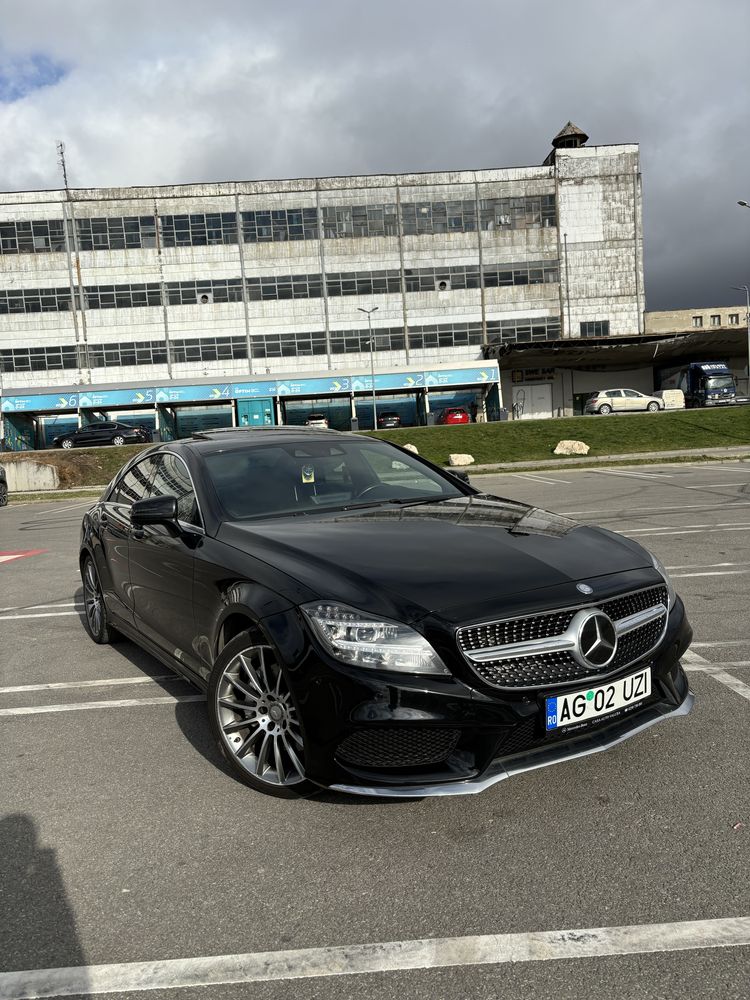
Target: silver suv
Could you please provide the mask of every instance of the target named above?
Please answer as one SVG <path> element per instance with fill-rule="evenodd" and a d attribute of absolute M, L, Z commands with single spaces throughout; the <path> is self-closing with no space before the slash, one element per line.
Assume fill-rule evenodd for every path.
<path fill-rule="evenodd" d="M 584 409 L 584 414 L 600 414 L 605 415 L 614 412 L 631 412 L 641 410 L 654 412 L 664 409 L 664 402 L 657 397 L 644 394 L 633 389 L 612 389 L 608 390 L 593 392 L 587 400 Z"/>

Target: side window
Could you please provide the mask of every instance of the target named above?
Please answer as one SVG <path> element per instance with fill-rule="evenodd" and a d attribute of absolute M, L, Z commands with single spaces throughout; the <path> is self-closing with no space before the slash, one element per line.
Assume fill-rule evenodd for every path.
<path fill-rule="evenodd" d="M 622 398 L 622 390 L 610 390 L 606 392 L 606 396 L 610 398 Z"/>
<path fill-rule="evenodd" d="M 177 498 L 178 520 L 197 526 L 201 526 L 196 497 L 190 476 L 183 460 L 174 455 L 168 453 L 158 456 L 156 473 L 151 486 L 151 496 L 173 496 Z"/>
<path fill-rule="evenodd" d="M 624 396 L 631 398 L 640 398 L 642 394 L 636 391 L 632 390 L 624 390 Z"/>
<path fill-rule="evenodd" d="M 110 497 L 110 502 L 117 503 L 130 506 L 137 501 L 146 498 L 149 494 L 149 486 L 154 470 L 154 459 L 147 458 L 132 467 L 119 481 Z"/>

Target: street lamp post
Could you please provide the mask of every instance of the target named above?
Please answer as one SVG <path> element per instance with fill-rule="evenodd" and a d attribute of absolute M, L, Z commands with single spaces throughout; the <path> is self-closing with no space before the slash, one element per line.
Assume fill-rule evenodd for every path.
<path fill-rule="evenodd" d="M 730 286 L 735 290 L 744 291 L 746 296 L 746 310 L 747 338 L 748 342 L 747 347 L 748 358 L 747 356 L 748 376 L 747 393 L 750 397 L 750 290 L 747 284 L 742 286 Z"/>
<path fill-rule="evenodd" d="M 369 343 L 371 366 L 372 400 L 373 424 L 373 429 L 377 431 L 377 414 L 376 403 L 375 380 L 374 355 L 374 347 L 371 316 L 378 309 L 377 305 L 369 310 L 358 306 L 358 311 L 365 313 L 368 317 Z"/>

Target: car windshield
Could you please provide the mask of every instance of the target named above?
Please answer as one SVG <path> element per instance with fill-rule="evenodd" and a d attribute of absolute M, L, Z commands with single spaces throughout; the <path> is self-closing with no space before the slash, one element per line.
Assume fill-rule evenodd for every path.
<path fill-rule="evenodd" d="M 208 474 L 227 519 L 272 518 L 386 504 L 444 500 L 465 495 L 463 491 L 448 478 L 386 444 L 373 441 L 346 440 L 342 441 L 288 442 L 223 450 L 204 456 Z"/>
<path fill-rule="evenodd" d="M 734 387 L 734 379 L 730 376 L 711 376 L 706 379 L 706 387 L 710 389 L 715 389 L 730 388 Z"/>

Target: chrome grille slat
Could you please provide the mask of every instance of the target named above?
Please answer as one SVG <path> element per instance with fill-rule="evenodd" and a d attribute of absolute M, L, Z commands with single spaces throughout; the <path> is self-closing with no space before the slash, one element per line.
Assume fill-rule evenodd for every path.
<path fill-rule="evenodd" d="M 554 685 L 567 685 L 608 675 L 648 654 L 658 643 L 666 627 L 668 595 L 666 585 L 657 585 L 603 601 L 580 604 L 570 608 L 462 627 L 455 632 L 459 649 L 477 674 L 488 683 L 500 688 L 536 688 Z M 604 674 L 597 668 L 582 666 L 567 649 L 563 635 L 577 613 L 584 608 L 601 609 L 612 619 L 618 633 L 618 648 L 614 660 L 608 665 Z"/>

